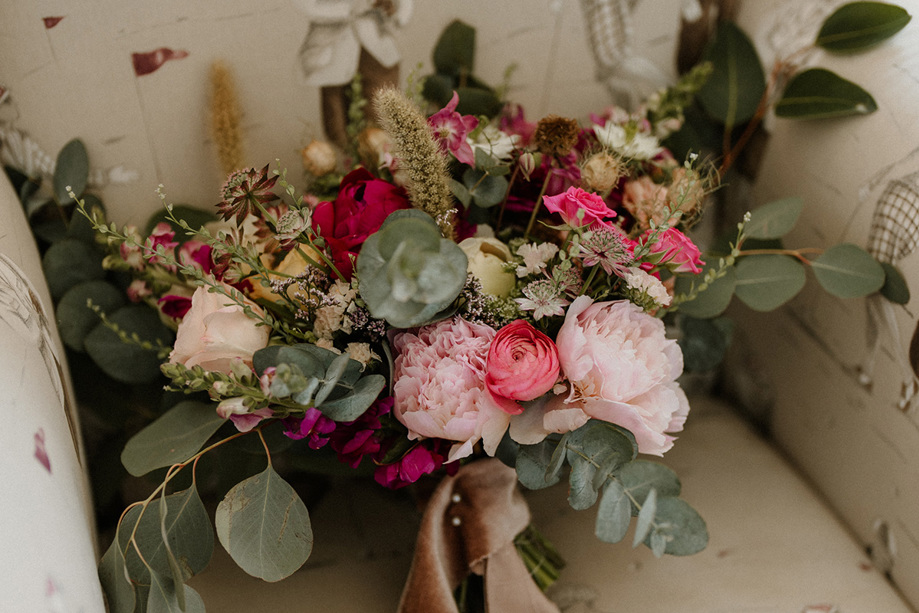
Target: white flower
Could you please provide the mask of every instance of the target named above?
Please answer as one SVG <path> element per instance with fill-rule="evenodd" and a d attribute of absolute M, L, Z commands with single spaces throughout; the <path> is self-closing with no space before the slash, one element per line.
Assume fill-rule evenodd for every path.
<path fill-rule="evenodd" d="M 637 267 L 631 267 L 623 278 L 629 288 L 646 295 L 660 305 L 666 307 L 671 303 L 671 297 L 664 285 L 658 278 Z"/>
<path fill-rule="evenodd" d="M 475 140 L 467 138 L 467 140 L 474 150 L 480 149 L 486 152 L 496 161 L 505 161 L 510 159 L 512 153 L 517 147 L 519 135 L 510 135 L 501 131 L 496 127 L 489 125 L 479 132 Z"/>
<path fill-rule="evenodd" d="M 500 240 L 493 238 L 467 238 L 458 244 L 467 257 L 467 271 L 481 282 L 483 291 L 488 294 L 500 297 L 505 297 L 514 289 L 515 283 L 513 273 L 505 272 L 504 264 L 512 258 L 509 248 Z"/>
<path fill-rule="evenodd" d="M 541 272 L 545 268 L 547 263 L 558 253 L 558 247 L 551 243 L 528 243 L 520 246 L 517 250 L 517 255 L 523 258 L 524 264 L 516 269 L 517 276 L 521 278 Z"/>
<path fill-rule="evenodd" d="M 607 122 L 604 126 L 594 125 L 594 132 L 597 138 L 603 146 L 611 149 L 625 157 L 640 160 L 651 159 L 662 150 L 658 141 L 653 135 L 636 131 L 631 137 L 628 131 L 622 126 L 612 122 Z"/>

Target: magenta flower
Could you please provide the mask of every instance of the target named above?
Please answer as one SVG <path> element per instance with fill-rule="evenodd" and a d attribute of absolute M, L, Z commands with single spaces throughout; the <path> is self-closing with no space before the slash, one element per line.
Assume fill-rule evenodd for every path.
<path fill-rule="evenodd" d="M 335 431 L 330 434 L 330 446 L 336 453 L 340 462 L 347 464 L 353 468 L 357 468 L 365 456 L 379 454 L 381 447 L 380 439 L 377 435 L 382 425 L 380 417 L 390 412 L 393 405 L 393 397 L 387 397 L 378 400 L 355 421 L 339 424 Z"/>
<path fill-rule="evenodd" d="M 192 302 L 190 297 L 172 294 L 167 294 L 160 298 L 157 303 L 162 313 L 171 318 L 179 320 L 183 319 L 191 308 Z"/>
<path fill-rule="evenodd" d="M 212 249 L 210 245 L 198 240 L 189 240 L 179 247 L 178 254 L 178 259 L 181 264 L 188 266 L 192 266 L 199 269 L 205 274 L 209 274 L 213 271 L 214 267 L 211 255 Z"/>
<path fill-rule="evenodd" d="M 459 100 L 458 95 L 455 91 L 448 105 L 427 119 L 436 137 L 444 148 L 448 150 L 462 163 L 471 166 L 475 166 L 475 157 L 471 146 L 466 139 L 468 134 L 478 126 L 478 119 L 470 115 L 462 115 L 455 111 Z"/>
<path fill-rule="evenodd" d="M 336 428 L 336 423 L 323 415 L 319 410 L 313 407 L 308 409 L 303 418 L 288 418 L 284 420 L 286 429 L 284 434 L 294 440 L 301 440 L 307 437 L 310 448 L 319 449 L 329 442 L 329 436 Z"/>
<path fill-rule="evenodd" d="M 175 265 L 164 264 L 159 255 L 155 255 L 161 247 L 165 256 L 174 256 L 174 251 L 178 244 L 174 239 L 175 233 L 167 222 L 160 222 L 155 227 L 145 242 L 144 249 L 149 254 L 153 254 L 148 257 L 148 262 L 152 264 L 160 263 L 166 268 L 172 271 L 176 270 Z"/>
<path fill-rule="evenodd" d="M 391 489 L 397 489 L 413 483 L 426 474 L 430 474 L 442 467 L 446 468 L 448 474 L 455 474 L 460 462 L 444 463 L 448 442 L 436 439 L 429 439 L 411 449 L 397 462 L 380 466 L 375 471 L 374 478 L 379 484 Z"/>
<path fill-rule="evenodd" d="M 576 187 L 571 187 L 563 193 L 552 196 L 544 196 L 543 200 L 546 207 L 550 212 L 558 213 L 567 224 L 573 227 L 594 226 L 604 226 L 608 227 L 612 224 L 605 219 L 615 217 L 616 213 L 610 209 L 603 199 L 596 194 Z"/>

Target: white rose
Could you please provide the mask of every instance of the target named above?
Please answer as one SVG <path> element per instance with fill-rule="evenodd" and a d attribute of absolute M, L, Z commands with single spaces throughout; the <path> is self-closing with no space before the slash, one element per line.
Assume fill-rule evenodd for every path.
<path fill-rule="evenodd" d="M 467 270 L 481 282 L 484 293 L 500 297 L 506 297 L 513 289 L 515 285 L 515 274 L 504 270 L 504 264 L 513 258 L 508 247 L 499 240 L 492 238 L 469 238 L 462 241 L 459 246 L 467 256 L 468 261 Z"/>

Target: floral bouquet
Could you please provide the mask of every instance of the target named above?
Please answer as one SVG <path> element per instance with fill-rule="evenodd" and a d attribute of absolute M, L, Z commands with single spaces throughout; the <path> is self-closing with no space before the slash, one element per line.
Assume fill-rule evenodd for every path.
<path fill-rule="evenodd" d="M 128 441 L 121 460 L 133 476 L 159 471 L 161 485 L 122 514 L 113 542 L 100 562 L 100 575 L 112 611 L 203 611 L 202 599 L 185 582 L 209 564 L 214 534 L 236 563 L 251 575 L 275 582 L 298 570 L 309 557 L 313 540 L 307 506 L 281 473 L 288 455 L 307 466 L 334 460 L 390 489 L 402 488 L 430 476 L 441 479 L 428 500 L 400 611 L 452 611 L 464 606 L 470 577 L 483 577 L 484 600 L 493 611 L 555 611 L 544 593 L 564 563 L 533 526 L 521 491 L 568 482 L 568 501 L 575 510 L 596 509 L 596 536 L 607 543 L 621 542 L 635 517 L 634 545 L 644 544 L 657 555 L 693 555 L 708 544 L 706 523 L 680 496 L 680 482 L 672 470 L 639 456 L 661 456 L 671 448 L 691 408 L 679 382 L 687 344 L 666 336 L 684 310 L 705 318 L 721 313 L 733 294 L 762 309 L 778 306 L 772 272 L 801 257 L 777 247 L 742 251 L 745 242 L 775 240 L 792 228 L 801 202 L 782 200 L 745 215 L 719 255 L 704 257 L 688 234 L 721 176 L 693 155 L 679 161 L 661 142 L 683 124 L 683 112 L 712 74 L 712 63 L 704 63 L 633 113 L 613 107 L 584 124 L 555 114 L 530 123 L 520 108 L 507 104 L 493 117 L 463 113 L 462 87 L 450 92 L 429 117 L 418 92 L 381 89 L 371 99 L 375 126 L 364 122 L 359 84 L 353 88 L 351 139 L 344 159 L 327 143 L 315 141 L 301 152 L 310 187 L 300 195 L 281 167 L 233 171 L 222 188 L 217 220 L 193 225 L 183 209 L 170 206 L 148 233 L 107 223 L 101 211 L 71 192 L 108 251 L 105 267 L 130 274 L 129 298 L 152 306 L 175 339 L 127 333 L 98 308 L 109 331 L 159 356 L 171 390 L 189 395 Z M 213 524 L 198 491 L 198 465 L 219 448 L 243 437 L 264 450 L 265 468 L 231 487 L 216 509 Z M 862 295 L 880 290 L 886 270 L 852 245 L 824 254 L 823 286 Z"/>

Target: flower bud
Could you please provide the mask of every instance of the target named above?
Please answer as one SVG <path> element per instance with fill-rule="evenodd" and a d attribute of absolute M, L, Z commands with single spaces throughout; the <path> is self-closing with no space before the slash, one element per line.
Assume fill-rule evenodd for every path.
<path fill-rule="evenodd" d="M 312 175 L 319 178 L 332 172 L 336 169 L 338 162 L 337 155 L 332 145 L 324 141 L 314 140 L 300 151 L 304 169 Z"/>
<path fill-rule="evenodd" d="M 618 182 L 622 175 L 621 166 L 617 157 L 604 151 L 594 154 L 585 164 L 581 173 L 582 186 L 585 190 L 605 193 L 612 189 Z"/>
<path fill-rule="evenodd" d="M 531 152 L 523 152 L 519 158 L 518 163 L 521 171 L 524 175 L 525 180 L 529 180 L 531 175 L 537 167 L 536 156 Z"/>

